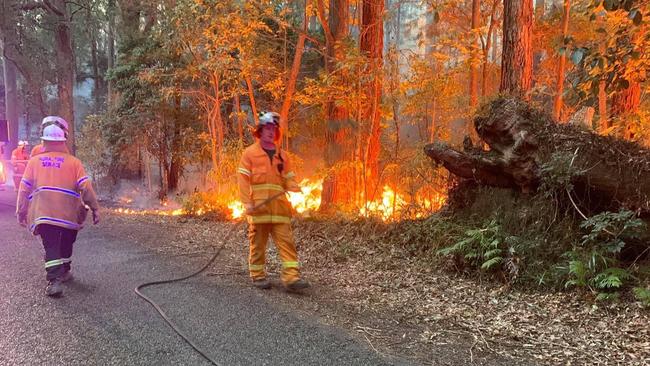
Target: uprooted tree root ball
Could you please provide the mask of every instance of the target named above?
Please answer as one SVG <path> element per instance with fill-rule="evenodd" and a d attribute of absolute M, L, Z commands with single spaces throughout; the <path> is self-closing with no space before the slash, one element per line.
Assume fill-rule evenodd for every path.
<path fill-rule="evenodd" d="M 647 220 L 650 213 L 650 151 L 635 143 L 600 135 L 579 126 L 557 124 L 546 114 L 515 98 L 499 97 L 481 107 L 473 121 L 478 135 L 489 147 L 489 151 L 466 144 L 464 152 L 439 143 L 428 145 L 424 152 L 434 161 L 441 164 L 459 179 L 449 193 L 447 211 L 442 215 L 465 229 L 437 253 L 452 258 L 456 269 L 476 269 L 483 273 L 490 273 L 507 283 L 522 281 L 555 288 L 576 287 L 587 290 L 600 300 L 617 298 L 622 294 L 634 294 L 637 299 L 648 302 L 648 241 Z"/>

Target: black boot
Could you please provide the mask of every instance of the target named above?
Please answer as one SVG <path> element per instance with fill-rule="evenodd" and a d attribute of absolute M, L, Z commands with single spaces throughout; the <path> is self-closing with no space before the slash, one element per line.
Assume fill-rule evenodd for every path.
<path fill-rule="evenodd" d="M 54 297 L 60 297 L 63 293 L 63 287 L 61 281 L 58 279 L 53 280 L 49 281 L 45 291 L 47 296 Z"/>
<path fill-rule="evenodd" d="M 286 290 L 292 292 L 300 292 L 312 286 L 305 280 L 301 278 L 289 284 L 285 285 Z"/>
<path fill-rule="evenodd" d="M 260 289 L 267 289 L 271 288 L 271 284 L 266 278 L 263 278 L 259 279 L 254 279 L 252 280 L 253 286 L 254 286 Z"/>

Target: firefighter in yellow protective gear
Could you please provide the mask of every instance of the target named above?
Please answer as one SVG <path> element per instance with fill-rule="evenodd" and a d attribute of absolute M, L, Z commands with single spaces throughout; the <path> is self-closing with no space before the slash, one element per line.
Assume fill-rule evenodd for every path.
<path fill-rule="evenodd" d="M 280 139 L 279 114 L 272 112 L 267 112 L 262 114 L 254 132 L 257 141 L 243 152 L 237 174 L 241 200 L 245 207 L 249 226 L 250 251 L 249 256 L 249 272 L 254 286 L 266 290 L 272 286 L 266 277 L 265 265 L 267 241 L 270 235 L 273 239 L 282 262 L 281 282 L 288 291 L 299 291 L 310 287 L 309 283 L 300 277 L 300 266 L 291 227 L 292 206 L 284 193 L 288 191 L 300 192 L 300 187 L 295 181 L 295 174 L 292 170 L 289 158 L 280 148 L 277 143 Z"/>
<path fill-rule="evenodd" d="M 51 125 L 55 125 L 64 131 L 66 139 L 68 134 L 69 130 L 68 124 L 66 120 L 60 117 L 56 116 L 47 116 L 43 118 L 41 125 L 41 135 L 44 128 Z M 44 152 L 44 147 L 43 143 L 41 143 L 35 146 L 34 146 L 30 153 L 30 157 L 35 156 Z M 66 151 L 69 153 L 68 149 L 66 144 Z"/>
<path fill-rule="evenodd" d="M 29 153 L 27 149 L 28 141 L 18 141 L 18 147 L 12 151 L 11 157 L 11 161 L 13 168 L 13 178 L 15 190 L 18 191 L 19 186 L 29 159 Z"/>

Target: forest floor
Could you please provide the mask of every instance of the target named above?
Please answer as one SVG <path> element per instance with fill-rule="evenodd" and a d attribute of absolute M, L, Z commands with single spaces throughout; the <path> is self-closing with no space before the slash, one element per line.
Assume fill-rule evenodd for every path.
<path fill-rule="evenodd" d="M 381 239 L 388 226 L 373 222 L 318 221 L 297 220 L 293 226 L 305 277 L 314 285 L 304 296 L 289 296 L 280 290 L 267 292 L 273 300 L 319 318 L 325 323 L 345 328 L 367 342 L 377 353 L 408 358 L 419 364 L 452 365 L 585 365 L 650 365 L 650 311 L 633 302 L 593 303 L 583 293 L 526 291 L 501 286 L 496 282 L 461 276 L 422 258 L 415 258 L 399 248 L 382 245 Z M 205 256 L 206 260 L 234 224 L 209 221 L 199 218 L 127 215 L 110 213 L 105 223 L 118 226 L 127 237 L 171 256 L 178 255 Z M 246 257 L 248 250 L 245 228 L 242 224 L 225 242 L 225 249 L 218 261 L 208 271 L 211 278 L 248 284 Z M 268 259 L 270 275 L 277 288 L 279 267 L 274 248 L 271 244 Z"/>

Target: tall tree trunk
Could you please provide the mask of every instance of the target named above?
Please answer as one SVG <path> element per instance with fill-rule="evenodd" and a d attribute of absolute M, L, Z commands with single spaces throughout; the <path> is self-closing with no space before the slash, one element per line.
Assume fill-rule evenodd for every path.
<path fill-rule="evenodd" d="M 370 123 L 369 133 L 366 156 L 366 165 L 368 173 L 368 178 L 367 193 L 371 193 L 369 199 L 373 199 L 376 186 L 379 182 L 379 162 L 381 127 L 381 111 L 382 79 L 381 75 L 383 55 L 383 24 L 384 0 L 366 0 L 363 2 L 362 19 L 362 30 L 360 42 L 360 47 L 361 51 L 368 59 L 371 71 L 374 75 L 373 79 L 369 86 L 368 93 L 370 104 L 365 117 Z"/>
<path fill-rule="evenodd" d="M 115 53 L 115 9 L 116 7 L 115 0 L 108 0 L 107 9 L 108 22 L 107 37 L 107 69 L 109 70 L 114 67 Z M 107 90 L 107 105 L 109 109 L 112 106 L 113 88 L 113 81 L 109 79 Z"/>
<path fill-rule="evenodd" d="M 90 35 L 91 57 L 91 67 L 93 80 L 94 84 L 92 93 L 93 97 L 93 111 L 95 114 L 99 112 L 100 106 L 101 79 L 99 73 L 98 57 L 97 42 L 97 33 L 93 24 L 91 24 L 92 15 L 90 9 L 88 9 L 87 14 L 88 20 L 87 27 L 87 31 Z"/>
<path fill-rule="evenodd" d="M 512 95 L 528 100 L 530 99 L 529 92 L 532 82 L 532 40 L 533 12 L 532 1 L 512 0 L 504 0 L 503 46 L 502 58 L 500 91 Z"/>
<path fill-rule="evenodd" d="M 472 0 L 472 11 L 471 26 L 472 36 L 470 37 L 472 41 L 471 47 L 470 70 L 470 106 L 474 107 L 478 104 L 478 100 L 479 60 L 479 42 L 478 35 L 480 24 L 480 0 Z M 470 126 L 472 122 L 468 122 L 468 126 Z"/>
<path fill-rule="evenodd" d="M 499 46 L 498 48 L 499 40 L 499 34 L 498 30 L 493 32 L 492 39 L 492 45 L 493 43 L 492 52 L 492 61 L 497 67 L 499 64 Z M 500 68 L 495 67 L 491 76 L 492 83 L 491 83 L 494 88 L 499 84 L 500 74 Z M 503 46 L 501 43 L 501 47 Z"/>
<path fill-rule="evenodd" d="M 607 83 L 605 78 L 602 78 L 599 82 L 598 102 L 599 124 L 600 129 L 607 129 L 613 126 L 608 115 L 607 106 Z M 599 44 L 599 51 L 602 55 L 606 53 L 606 42 L 601 41 Z M 604 26 L 603 15 L 598 15 L 597 19 L 600 26 Z M 605 57 L 603 67 L 607 67 L 607 60 Z"/>
<path fill-rule="evenodd" d="M 599 125 L 601 129 L 611 128 L 610 120 L 607 113 L 607 102 L 606 81 L 602 79 L 599 83 L 598 104 L 599 121 Z"/>
<path fill-rule="evenodd" d="M 253 117 L 253 119 L 256 125 L 258 124 L 258 113 L 255 100 L 254 91 L 251 78 L 250 76 L 246 75 L 245 78 L 245 82 L 246 82 L 249 99 L 250 105 L 252 111 Z"/>
<path fill-rule="evenodd" d="M 561 112 L 563 105 L 563 101 L 562 97 L 564 89 L 566 58 L 566 52 L 560 53 L 557 70 L 556 79 L 556 87 L 554 100 L 553 113 L 552 115 L 555 121 L 561 121 Z M 570 0 L 564 0 L 564 9 L 562 23 L 562 37 L 563 43 L 568 34 L 570 7 Z"/>
<path fill-rule="evenodd" d="M 140 28 L 140 22 L 143 11 L 143 5 L 140 1 L 132 0 L 119 0 L 120 17 L 121 21 L 120 26 L 120 38 L 127 43 L 134 39 L 138 39 L 141 35 Z"/>
<path fill-rule="evenodd" d="M 429 142 L 432 143 L 436 140 L 436 132 L 437 110 L 437 100 L 434 98 L 432 102 L 431 113 L 431 118 L 430 133 Z"/>
<path fill-rule="evenodd" d="M 341 171 L 337 171 L 336 164 L 345 161 L 353 161 L 353 150 L 351 140 L 352 131 L 347 125 L 349 114 L 346 108 L 337 104 L 335 100 L 330 98 L 325 107 L 326 111 L 327 125 L 325 132 L 326 145 L 324 158 L 328 173 L 324 180 L 320 210 L 328 210 L 336 203 L 349 202 L 354 199 L 354 187 L 348 179 L 355 179 L 353 174 L 351 178 Z M 349 36 L 349 0 L 330 0 L 329 7 L 329 17 L 325 16 L 325 7 L 322 0 L 316 0 L 318 17 L 324 30 L 327 52 L 325 59 L 325 66 L 328 73 L 337 72 L 338 62 L 343 59 L 342 41 Z"/>
<path fill-rule="evenodd" d="M 618 118 L 638 112 L 640 104 L 641 88 L 641 84 L 636 81 L 631 81 L 629 87 L 623 90 L 617 92 L 613 95 L 611 109 L 611 118 Z"/>
<path fill-rule="evenodd" d="M 288 140 L 289 136 L 288 125 L 288 118 L 295 89 L 295 87 L 300 69 L 305 42 L 307 34 L 308 16 L 305 11 L 303 22 L 303 31 L 299 35 L 294 56 L 292 65 L 287 83 L 286 91 L 280 113 L 280 127 L 283 132 L 284 149 L 288 148 Z M 306 0 L 305 5 L 305 9 L 307 9 L 310 2 Z"/>
<path fill-rule="evenodd" d="M 540 72 L 540 68 L 543 56 L 544 58 L 545 51 L 541 45 L 535 45 L 535 49 L 533 57 L 533 85 L 537 84 L 537 78 Z M 534 23 L 536 24 L 541 23 L 545 15 L 545 5 L 546 5 L 544 0 L 535 0 L 534 13 Z"/>
<path fill-rule="evenodd" d="M 56 26 L 54 31 L 56 62 L 57 60 L 57 87 L 59 103 L 59 115 L 68 121 L 69 127 L 68 139 L 67 143 L 74 155 L 76 147 L 75 144 L 75 131 L 73 89 L 74 88 L 75 72 L 74 54 L 72 44 L 72 35 L 69 20 L 70 16 L 67 8 L 65 0 L 54 0 L 52 3 L 52 13 L 56 20 Z"/>
<path fill-rule="evenodd" d="M 485 46 L 483 50 L 482 71 L 481 95 L 486 97 L 488 88 L 487 86 L 488 74 L 489 54 L 492 47 L 496 48 L 496 44 L 493 45 L 494 34 L 496 29 L 496 12 L 497 8 L 501 1 L 499 0 L 495 0 L 492 7 L 490 15 L 490 22 L 486 36 Z M 492 58 L 496 61 L 496 55 Z"/>
<path fill-rule="evenodd" d="M 174 125 L 173 129 L 171 159 L 168 180 L 168 186 L 170 190 L 177 190 L 179 181 L 183 168 L 181 160 L 182 151 L 181 150 L 181 100 L 180 95 L 175 95 L 174 98 L 173 123 Z"/>
<path fill-rule="evenodd" d="M 5 108 L 5 113 L 8 125 L 8 129 L 9 145 L 5 147 L 5 159 L 10 159 L 12 150 L 17 146 L 18 138 L 18 95 L 16 75 L 16 67 L 13 62 L 6 57 L 3 57 L 4 73 Z"/>
<path fill-rule="evenodd" d="M 243 127 L 241 115 L 241 109 L 239 92 L 235 91 L 233 99 L 234 99 L 233 104 L 234 102 L 235 110 L 235 122 L 237 126 L 238 137 L 239 145 L 240 148 L 243 148 L 244 140 Z"/>

